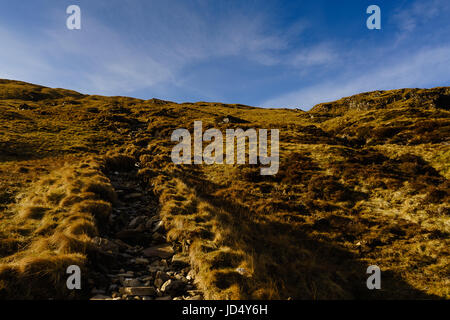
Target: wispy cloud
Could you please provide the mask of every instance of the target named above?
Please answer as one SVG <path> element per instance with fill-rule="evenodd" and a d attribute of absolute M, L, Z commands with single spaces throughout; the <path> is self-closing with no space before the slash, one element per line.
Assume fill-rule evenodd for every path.
<path fill-rule="evenodd" d="M 296 53 L 288 60 L 288 64 L 298 68 L 305 68 L 319 65 L 324 66 L 336 62 L 337 59 L 339 59 L 339 54 L 335 48 L 331 44 L 327 43 L 320 43 L 320 44 L 300 49 L 298 53 Z"/>
<path fill-rule="evenodd" d="M 409 6 L 400 8 L 397 14 L 394 15 L 393 18 L 398 24 L 402 32 L 412 32 L 419 26 L 429 23 L 433 18 L 444 15 L 449 13 L 450 9 L 450 2 L 446 0 L 431 0 L 427 1 L 416 1 L 409 4 Z"/>
<path fill-rule="evenodd" d="M 303 109 L 308 109 L 318 103 L 334 100 L 362 92 L 377 90 L 385 90 L 397 88 L 427 86 L 433 83 L 450 83 L 450 46 L 441 46 L 443 47 L 428 48 L 407 57 L 398 56 L 395 60 L 381 66 L 363 71 L 363 73 L 359 70 L 354 70 L 343 77 L 338 77 L 282 95 L 264 102 L 261 105 L 265 107 L 300 107 Z"/>
<path fill-rule="evenodd" d="M 126 93 L 167 83 L 183 83 L 182 69 L 196 62 L 225 57 L 241 57 L 262 65 L 273 65 L 280 62 L 275 53 L 285 47 L 284 38 L 264 32 L 265 21 L 263 15 L 255 15 L 252 20 L 238 12 L 233 11 L 216 19 L 207 19 L 199 13 L 193 12 L 181 6 L 171 12 L 170 17 L 177 17 L 173 22 L 163 23 L 167 17 L 156 16 L 157 10 L 152 11 L 152 16 L 146 27 L 135 31 L 141 34 L 139 43 L 135 38 L 128 39 L 122 30 L 106 25 L 89 15 L 83 15 L 83 26 L 81 31 L 69 31 L 63 28 L 48 28 L 41 31 L 38 37 L 11 30 L 2 32 L 2 48 L 8 48 L 0 53 L 4 65 L 1 69 L 0 76 L 39 82 L 48 80 L 41 76 L 46 73 L 53 79 L 68 79 L 62 85 L 70 84 L 73 88 L 87 93 L 114 94 L 118 92 Z M 138 6 L 133 9 L 128 8 L 128 19 L 137 19 L 140 14 Z"/>

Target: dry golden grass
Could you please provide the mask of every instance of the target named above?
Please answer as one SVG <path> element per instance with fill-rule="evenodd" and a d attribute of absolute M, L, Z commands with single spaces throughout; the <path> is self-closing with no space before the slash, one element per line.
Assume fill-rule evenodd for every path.
<path fill-rule="evenodd" d="M 0 290 L 2 297 L 68 297 L 54 285 L 55 291 L 46 291 L 44 282 L 58 283 L 61 269 L 69 263 L 87 265 L 90 238 L 104 225 L 115 199 L 114 191 L 96 163 L 104 164 L 113 171 L 139 165 L 139 179 L 159 197 L 161 216 L 165 224 L 168 240 L 186 251 L 197 274 L 196 281 L 208 298 L 224 299 L 342 299 L 449 298 L 449 200 L 450 114 L 448 103 L 450 88 L 407 89 L 366 93 L 319 105 L 308 112 L 284 109 L 263 109 L 246 106 L 204 102 L 179 104 L 155 99 L 145 101 L 122 97 L 87 96 L 61 89 L 50 89 L 18 82 L 0 81 L 0 204 Z M 256 165 L 174 165 L 170 158 L 172 130 L 182 127 L 193 131 L 193 120 L 202 120 L 204 128 L 255 128 L 280 129 L 280 171 L 274 176 L 261 176 Z M 367 265 L 376 264 L 382 269 L 382 291 L 368 291 L 365 285 Z M 11 281 L 40 281 L 42 291 L 33 291 L 27 286 L 11 287 Z M 97 162 L 87 163 L 82 159 L 97 157 Z M 223 124 L 224 116 L 232 120 Z"/>
<path fill-rule="evenodd" d="M 68 291 L 65 283 L 66 277 L 65 272 L 68 266 L 74 264 L 85 269 L 89 252 L 93 250 L 91 241 L 98 233 L 98 227 L 106 223 L 111 211 L 111 203 L 104 200 L 114 201 L 115 194 L 106 177 L 101 173 L 100 168 L 94 160 L 83 160 L 79 165 L 67 164 L 49 173 L 30 185 L 23 193 L 17 196 L 17 203 L 12 205 L 8 217 L 2 221 L 1 232 L 5 237 L 1 239 L 2 247 L 2 256 L 0 260 L 0 298 L 9 299 L 19 298 L 23 299 L 36 298 L 65 298 L 76 297 L 76 292 L 72 293 Z"/>

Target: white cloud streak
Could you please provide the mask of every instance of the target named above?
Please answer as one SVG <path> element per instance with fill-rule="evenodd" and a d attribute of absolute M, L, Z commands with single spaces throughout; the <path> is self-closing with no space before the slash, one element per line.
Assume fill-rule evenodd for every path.
<path fill-rule="evenodd" d="M 0 53 L 0 77 L 17 79 L 50 85 L 59 80 L 58 85 L 70 85 L 72 89 L 88 93 L 110 94 L 125 93 L 168 83 L 175 84 L 183 82 L 181 72 L 185 67 L 197 62 L 215 58 L 239 56 L 263 65 L 274 65 L 280 62 L 274 53 L 287 45 L 282 38 L 262 32 L 265 21 L 263 16 L 255 16 L 252 20 L 238 12 L 233 12 L 215 21 L 209 20 L 181 6 L 170 15 L 174 20 L 166 24 L 156 10 L 152 14 L 145 28 L 139 31 L 141 43 L 129 39 L 123 33 L 106 26 L 87 14 L 83 14 L 82 31 L 70 31 L 62 27 L 43 30 L 39 36 L 17 32 L 0 27 L 3 49 Z M 128 8 L 128 18 L 135 19 L 139 17 L 139 6 L 134 9 Z"/>
<path fill-rule="evenodd" d="M 354 70 L 344 77 L 340 77 L 294 91 L 267 101 L 261 104 L 264 107 L 299 107 L 306 110 L 318 103 L 331 101 L 362 92 L 378 90 L 385 90 L 397 88 L 426 86 L 432 83 L 450 82 L 450 46 L 443 46 L 434 48 L 427 48 L 407 57 L 399 56 L 395 61 L 367 70 L 362 73 L 358 70 Z"/>
<path fill-rule="evenodd" d="M 430 0 L 428 1 L 416 1 L 411 4 L 405 8 L 400 8 L 400 11 L 394 15 L 393 19 L 399 26 L 402 32 L 412 32 L 419 26 L 430 22 L 430 20 L 439 16 L 444 16 L 450 12 L 450 2 L 446 0 Z"/>

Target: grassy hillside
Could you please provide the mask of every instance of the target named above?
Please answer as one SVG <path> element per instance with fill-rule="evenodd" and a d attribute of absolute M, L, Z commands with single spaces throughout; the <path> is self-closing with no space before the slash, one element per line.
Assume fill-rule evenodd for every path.
<path fill-rule="evenodd" d="M 167 240 L 186 254 L 195 273 L 196 284 L 208 299 L 259 299 L 450 298 L 449 260 L 450 88 L 408 89 L 370 92 L 315 106 L 311 111 L 254 108 L 249 106 L 202 102 L 177 104 L 169 101 L 83 95 L 73 91 L 47 88 L 16 81 L 0 80 L 0 298 L 85 298 L 84 292 L 77 296 L 65 289 L 65 268 L 71 264 L 80 264 L 88 272 L 99 267 L 98 251 L 92 240 L 112 227 L 108 218 L 117 202 L 117 196 L 109 177 L 112 171 L 132 166 L 138 170 L 136 180 L 160 202 L 156 209 L 165 226 Z M 280 170 L 275 176 L 260 176 L 258 165 L 174 165 L 169 157 L 174 143 L 169 140 L 173 130 L 182 127 L 193 131 L 194 120 L 202 120 L 204 129 L 214 127 L 224 132 L 228 128 L 280 129 Z M 366 289 L 366 268 L 374 263 L 382 269 L 382 290 Z M 89 289 L 96 284 L 91 281 L 86 285 Z"/>

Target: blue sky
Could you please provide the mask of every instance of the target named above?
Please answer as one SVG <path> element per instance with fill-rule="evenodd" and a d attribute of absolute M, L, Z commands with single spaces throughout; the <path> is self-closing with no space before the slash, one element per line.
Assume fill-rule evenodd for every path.
<path fill-rule="evenodd" d="M 332 1 L 212 0 L 131 0 L 127 1 L 111 0 L 0 0 L 0 78 L 15 79 L 55 87 L 62 87 L 90 94 L 123 95 L 146 99 L 154 97 L 178 102 L 195 101 L 217 101 L 267 107 L 299 107 L 306 110 L 315 104 L 366 91 L 411 87 L 450 86 L 450 0 L 397 1 L 353 0 Z M 79 5 L 82 13 L 82 30 L 68 30 L 66 26 L 66 8 L 73 4 Z M 368 30 L 366 26 L 366 7 L 375 3 L 381 8 L 382 30 Z"/>

